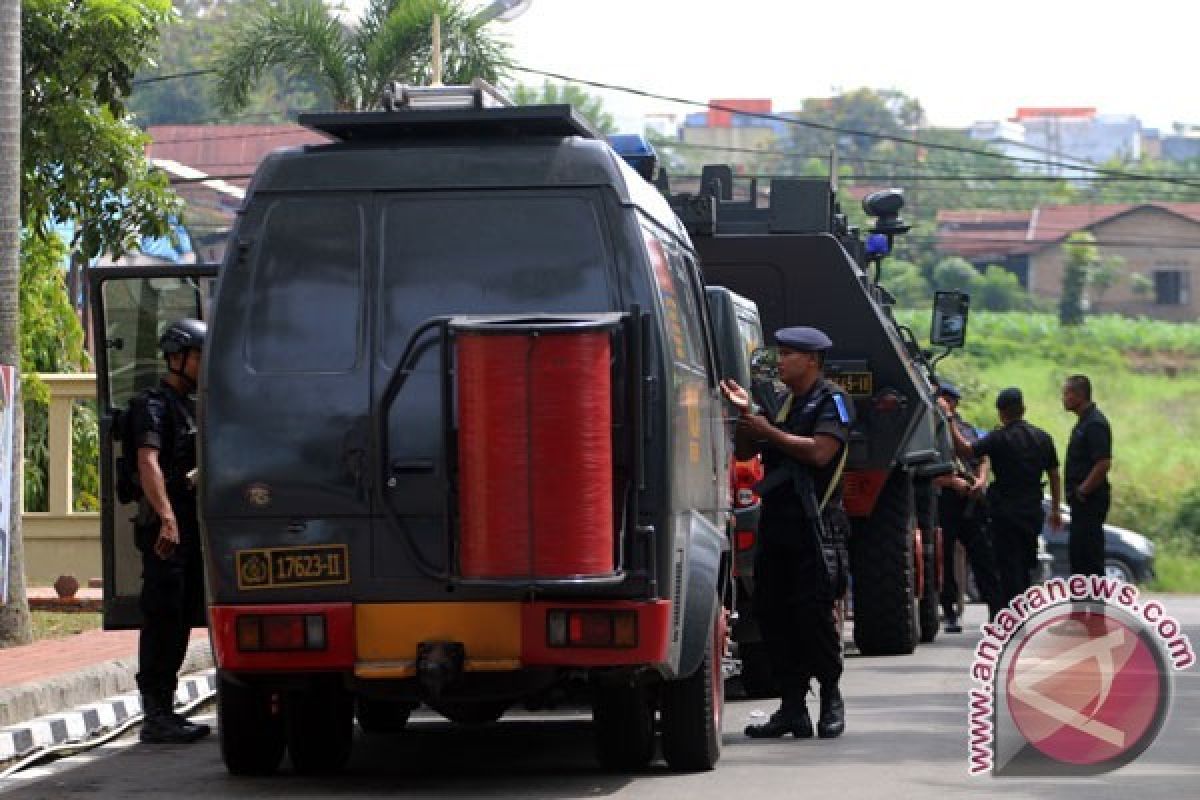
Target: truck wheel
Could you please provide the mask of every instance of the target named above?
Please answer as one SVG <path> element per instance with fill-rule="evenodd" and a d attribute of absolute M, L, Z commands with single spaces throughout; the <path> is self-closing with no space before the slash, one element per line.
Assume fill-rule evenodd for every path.
<path fill-rule="evenodd" d="M 940 629 L 939 621 L 940 603 L 940 589 L 937 578 L 937 554 L 941 549 L 933 542 L 927 543 L 923 542 L 923 588 L 919 606 L 920 643 L 930 643 L 935 640 Z M 937 536 L 938 532 L 935 528 L 926 535 Z"/>
<path fill-rule="evenodd" d="M 741 663 L 741 683 L 747 697 L 752 698 L 774 697 L 780 695 L 780 689 L 773 675 L 764 642 L 739 643 L 738 652 Z"/>
<path fill-rule="evenodd" d="M 288 696 L 286 729 L 290 758 L 296 772 L 307 775 L 336 773 L 341 770 L 349 759 L 352 747 L 354 710 L 353 696 L 339 684 L 325 682 L 310 687 L 308 691 L 297 691 Z"/>
<path fill-rule="evenodd" d="M 653 759 L 655 744 L 654 717 L 654 697 L 647 686 L 603 685 L 596 687 L 593 702 L 593 720 L 598 761 L 604 769 L 615 771 L 634 771 L 642 769 Z"/>
<path fill-rule="evenodd" d="M 282 715 L 277 703 L 273 701 L 271 694 L 255 687 L 239 684 L 218 673 L 217 684 L 217 708 L 220 748 L 223 760 L 229 773 L 241 776 L 269 775 L 276 771 L 282 759 L 286 744 Z"/>
<path fill-rule="evenodd" d="M 724 610 L 718 603 L 712 634 L 707 644 L 701 665 L 693 674 L 682 679 L 665 683 L 662 692 L 662 712 L 661 719 L 663 754 L 668 766 L 677 772 L 712 770 L 720 756 L 724 698 L 724 684 L 722 670 L 722 657 L 726 635 Z"/>
<path fill-rule="evenodd" d="M 866 521 L 854 520 L 851 544 L 851 570 L 853 577 L 854 639 L 861 654 L 869 656 L 910 654 L 915 650 L 918 637 L 916 618 L 918 613 L 913 563 L 914 502 L 911 481 L 903 471 L 894 470 L 883 488 L 872 516 Z"/>
<path fill-rule="evenodd" d="M 414 705 L 405 701 L 358 697 L 356 703 L 356 715 L 359 725 L 368 734 L 383 734 L 398 733 L 404 730 Z"/>
<path fill-rule="evenodd" d="M 430 707 L 447 719 L 457 724 L 468 725 L 480 725 L 494 722 L 500 719 L 509 707 L 509 703 L 505 701 L 493 701 L 474 702 L 445 702 L 431 703 Z"/>

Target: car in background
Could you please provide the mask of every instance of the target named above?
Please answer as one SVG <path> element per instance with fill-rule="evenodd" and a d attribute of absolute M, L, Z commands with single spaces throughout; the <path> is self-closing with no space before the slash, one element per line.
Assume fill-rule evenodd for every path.
<path fill-rule="evenodd" d="M 1155 545 L 1147 536 L 1110 524 L 1105 524 L 1105 572 L 1109 577 L 1118 578 L 1128 583 L 1135 584 L 1147 583 L 1155 578 L 1154 565 Z M 1070 575 L 1068 536 L 1069 532 L 1070 512 L 1065 506 L 1062 511 L 1063 528 L 1057 531 L 1052 529 L 1048 520 L 1043 525 L 1042 536 L 1046 549 L 1052 558 L 1051 571 L 1053 577 Z"/>

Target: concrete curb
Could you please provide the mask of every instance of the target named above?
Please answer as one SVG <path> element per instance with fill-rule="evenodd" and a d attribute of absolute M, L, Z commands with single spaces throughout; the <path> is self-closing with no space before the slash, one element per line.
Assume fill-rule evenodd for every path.
<path fill-rule="evenodd" d="M 115 729 L 142 713 L 140 697 L 136 692 L 112 697 L 68 711 L 43 716 L 0 730 L 0 773 L 6 767 L 39 751 L 64 744 L 81 744 Z M 187 706 L 216 692 L 216 671 L 211 669 L 181 678 L 175 696 L 175 706 Z"/>
<path fill-rule="evenodd" d="M 99 701 L 104 698 L 136 690 L 137 656 L 133 656 L 102 662 L 86 668 L 0 690 L 0 726 L 13 726 L 26 721 Z M 210 642 L 206 639 L 190 641 L 181 672 L 186 673 L 198 672 L 213 667 Z"/>

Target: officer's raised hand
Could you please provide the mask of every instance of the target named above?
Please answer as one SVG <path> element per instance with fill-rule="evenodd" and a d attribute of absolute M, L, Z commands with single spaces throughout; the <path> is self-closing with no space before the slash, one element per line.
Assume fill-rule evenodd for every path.
<path fill-rule="evenodd" d="M 750 413 L 751 405 L 751 400 L 748 391 L 742 387 L 735 381 L 731 379 L 725 379 L 720 382 L 721 388 L 727 400 L 738 410 L 739 414 L 744 415 Z"/>
<path fill-rule="evenodd" d="M 741 386 L 731 379 L 721 381 L 721 387 L 725 395 L 730 402 L 739 411 L 739 419 L 737 425 L 737 433 L 744 435 L 754 440 L 764 439 L 774 426 L 763 416 L 755 411 L 748 392 Z"/>

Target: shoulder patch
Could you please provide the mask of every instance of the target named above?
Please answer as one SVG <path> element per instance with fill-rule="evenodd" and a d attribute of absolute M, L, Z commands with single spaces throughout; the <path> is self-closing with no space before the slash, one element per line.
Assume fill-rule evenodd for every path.
<path fill-rule="evenodd" d="M 851 420 L 844 394 L 838 393 L 834 393 L 833 398 L 838 414 L 840 420 L 843 425 L 849 425 Z"/>

